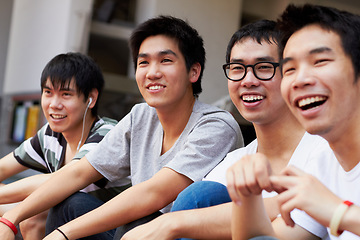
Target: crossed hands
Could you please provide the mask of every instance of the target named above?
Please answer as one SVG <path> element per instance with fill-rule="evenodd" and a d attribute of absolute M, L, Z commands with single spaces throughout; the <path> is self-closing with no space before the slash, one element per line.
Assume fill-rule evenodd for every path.
<path fill-rule="evenodd" d="M 304 211 L 324 226 L 328 226 L 332 215 L 335 209 L 342 201 L 329 190 L 318 180 L 313 176 L 293 166 L 287 166 L 281 173 L 276 175 L 272 173 L 272 169 L 270 164 L 265 155 L 258 153 L 245 156 L 231 167 L 227 170 L 227 183 L 228 191 L 233 202 L 238 205 L 242 204 L 241 198 L 261 194 L 263 189 L 269 192 L 275 191 L 279 194 L 277 200 L 281 215 L 286 224 L 293 227 L 295 225 L 290 216 L 290 212 L 296 208 Z"/>

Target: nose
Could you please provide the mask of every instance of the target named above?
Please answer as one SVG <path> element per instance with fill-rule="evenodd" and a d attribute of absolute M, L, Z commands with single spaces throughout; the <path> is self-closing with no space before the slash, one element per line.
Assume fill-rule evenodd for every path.
<path fill-rule="evenodd" d="M 298 69 L 295 75 L 292 83 L 292 87 L 295 88 L 301 88 L 312 85 L 315 83 L 315 79 L 311 71 L 311 69 L 304 67 L 302 67 Z"/>
<path fill-rule="evenodd" d="M 260 82 L 260 80 L 255 77 L 253 70 L 251 67 L 248 67 L 246 72 L 246 76 L 240 81 L 241 85 L 242 86 L 248 88 L 256 86 L 259 86 Z"/>
<path fill-rule="evenodd" d="M 50 104 L 49 107 L 55 109 L 61 109 L 63 106 L 60 98 L 56 96 L 55 96 L 50 100 Z"/>
<path fill-rule="evenodd" d="M 153 80 L 158 79 L 162 77 L 162 72 L 161 74 L 160 68 L 157 63 L 153 63 L 149 65 L 146 75 L 146 78 L 151 79 Z"/>

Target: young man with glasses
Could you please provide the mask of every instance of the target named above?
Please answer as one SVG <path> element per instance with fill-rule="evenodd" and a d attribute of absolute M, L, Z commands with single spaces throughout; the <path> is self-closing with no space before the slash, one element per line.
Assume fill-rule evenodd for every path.
<path fill-rule="evenodd" d="M 332 154 L 325 140 L 316 136 L 312 136 L 306 132 L 291 113 L 283 99 L 280 92 L 281 74 L 278 67 L 279 63 L 278 42 L 280 33 L 276 29 L 276 22 L 263 20 L 245 26 L 235 33 L 229 43 L 226 55 L 226 63 L 223 67 L 226 77 L 230 96 L 234 104 L 245 119 L 253 123 L 257 136 L 255 140 L 246 147 L 238 149 L 228 154 L 226 158 L 213 170 L 207 176 L 204 181 L 193 183 L 179 195 L 173 206 L 171 213 L 165 214 L 147 224 L 137 227 L 125 235 L 123 239 L 172 239 L 176 238 L 211 239 L 231 239 L 231 201 L 226 188 L 226 172 L 228 168 L 247 154 L 261 153 L 263 157 L 269 159 L 271 165 L 275 172 L 279 172 L 288 164 L 293 164 L 301 168 L 306 168 L 308 163 L 318 156 L 324 156 L 328 154 Z M 276 219 L 279 213 L 276 202 L 275 193 L 268 193 L 264 191 L 263 195 L 266 199 L 268 213 L 267 217 L 268 221 Z"/>
<path fill-rule="evenodd" d="M 280 174 L 274 174 L 266 163 L 258 167 L 264 170 L 265 174 L 258 182 L 258 188 L 279 191 L 278 202 L 283 221 L 281 225 L 270 224 L 267 220 L 265 211 L 261 211 L 261 198 L 250 182 L 236 184 L 247 175 L 251 177 L 253 173 L 249 170 L 245 176 L 243 168 L 230 175 L 230 179 L 233 184 L 229 185 L 229 191 L 234 202 L 233 220 L 233 239 L 247 239 L 254 236 L 269 235 L 275 236 L 281 239 L 345 239 L 360 240 L 360 193 L 359 189 L 360 183 L 360 106 L 356 102 L 360 96 L 360 16 L 328 7 L 307 4 L 302 6 L 289 5 L 281 16 L 278 27 L 283 30 L 282 45 L 283 56 L 282 67 L 283 79 L 281 85 L 281 91 L 285 101 L 294 115 L 309 133 L 319 135 L 327 140 L 336 157 L 320 158 L 316 159 L 311 163 L 307 173 L 293 166 L 286 167 Z M 257 215 L 253 214 L 252 209 L 257 209 Z M 259 162 L 255 155 L 252 161 Z"/>

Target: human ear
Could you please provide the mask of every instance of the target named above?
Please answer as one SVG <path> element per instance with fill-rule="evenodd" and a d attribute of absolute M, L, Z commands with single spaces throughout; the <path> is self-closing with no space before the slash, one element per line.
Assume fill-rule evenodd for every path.
<path fill-rule="evenodd" d="M 98 90 L 96 89 L 92 89 L 89 94 L 89 96 L 88 105 L 86 105 L 90 108 L 93 108 L 95 105 L 97 101 L 98 95 Z"/>
<path fill-rule="evenodd" d="M 196 63 L 192 65 L 189 72 L 189 79 L 191 83 L 195 83 L 198 79 L 200 75 L 201 71 L 201 67 L 200 63 Z"/>

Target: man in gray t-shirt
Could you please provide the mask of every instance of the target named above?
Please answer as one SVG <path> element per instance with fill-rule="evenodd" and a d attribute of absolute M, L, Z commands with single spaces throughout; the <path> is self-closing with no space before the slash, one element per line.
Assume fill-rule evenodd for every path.
<path fill-rule="evenodd" d="M 94 151 L 89 153 L 70 169 L 63 169 L 29 197 L 18 207 L 6 213 L 4 217 L 16 224 L 23 219 L 39 211 L 52 207 L 67 198 L 60 206 L 61 215 L 53 214 L 48 218 L 60 218 L 75 204 L 80 202 L 83 207 L 85 201 L 71 201 L 68 197 L 84 185 L 104 177 L 112 181 L 130 174 L 133 186 L 93 211 L 69 221 L 68 215 L 63 217 L 69 222 L 52 226 L 55 230 L 44 239 L 63 238 L 76 239 L 102 232 L 124 225 L 152 214 L 159 215 L 173 202 L 179 193 L 193 182 L 200 180 L 225 157 L 226 153 L 244 145 L 238 124 L 230 114 L 217 108 L 198 102 L 197 97 L 201 90 L 201 82 L 205 61 L 205 52 L 202 39 L 194 29 L 182 20 L 167 16 L 161 16 L 147 21 L 136 28 L 130 38 L 130 42 L 136 73 L 136 79 L 139 90 L 146 102 L 135 106 L 127 116 L 114 128 Z M 0 234 L 0 239 L 11 239 L 11 230 L 5 228 Z M 101 239 L 113 239 L 113 236 L 108 236 Z"/>

